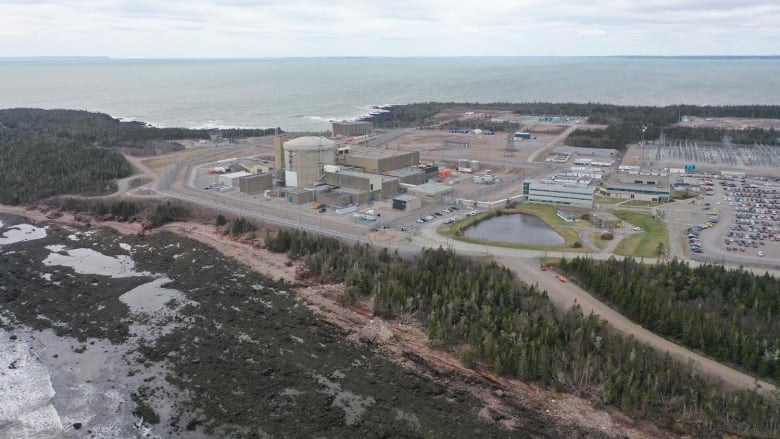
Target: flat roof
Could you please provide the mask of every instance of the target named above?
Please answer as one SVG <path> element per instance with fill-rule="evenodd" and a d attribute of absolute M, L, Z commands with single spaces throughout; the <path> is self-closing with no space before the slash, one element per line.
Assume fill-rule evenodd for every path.
<path fill-rule="evenodd" d="M 395 197 L 393 197 L 394 200 L 407 201 L 411 201 L 419 199 L 419 197 L 414 196 L 404 194 L 406 195 L 399 195 Z"/>
<path fill-rule="evenodd" d="M 235 172 L 223 174 L 220 175 L 221 177 L 234 178 L 242 177 L 247 176 L 254 175 L 250 173 L 245 171 L 237 171 L 239 172 Z"/>
<path fill-rule="evenodd" d="M 364 172 L 345 169 L 341 169 L 337 172 L 325 171 L 326 173 L 331 174 L 340 174 L 344 175 L 357 177 L 368 178 L 378 175 Z"/>
<path fill-rule="evenodd" d="M 449 192 L 455 189 L 451 186 L 436 182 L 428 182 L 414 187 L 409 189 L 411 191 L 428 195 L 435 195 L 441 193 Z"/>
<path fill-rule="evenodd" d="M 338 192 L 356 195 L 358 195 L 366 193 L 366 191 L 351 188 L 343 187 L 339 187 L 341 188 L 335 190 L 334 192 Z"/>
<path fill-rule="evenodd" d="M 394 149 L 372 148 L 362 148 L 351 151 L 349 155 L 353 157 L 367 158 L 371 158 L 376 159 L 387 157 L 393 157 L 406 155 L 410 155 L 414 153 L 413 151 L 407 151 Z"/>
<path fill-rule="evenodd" d="M 424 170 L 417 168 L 404 168 L 385 172 L 386 175 L 397 177 L 402 177 L 412 175 L 420 174 L 424 174 L 425 172 Z"/>
<path fill-rule="evenodd" d="M 639 187 L 663 187 L 668 188 L 670 183 L 670 179 L 668 175 L 637 174 L 619 173 L 612 176 L 608 181 L 608 186 Z M 647 180 L 655 180 L 655 184 L 646 184 Z M 644 183 L 636 183 L 634 182 L 641 179 Z"/>
<path fill-rule="evenodd" d="M 609 148 L 594 148 L 578 147 L 562 145 L 554 148 L 553 151 L 557 153 L 562 153 L 577 154 L 586 156 L 597 157 L 612 157 L 617 155 L 617 150 Z"/>

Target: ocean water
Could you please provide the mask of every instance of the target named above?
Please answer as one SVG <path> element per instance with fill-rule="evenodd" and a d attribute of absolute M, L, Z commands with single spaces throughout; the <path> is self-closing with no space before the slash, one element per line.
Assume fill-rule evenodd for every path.
<path fill-rule="evenodd" d="M 80 109 L 108 113 L 114 117 L 147 122 L 157 126 L 208 127 L 280 127 L 289 131 L 315 131 L 328 129 L 331 120 L 352 119 L 368 114 L 375 106 L 432 101 L 459 102 L 596 102 L 635 105 L 697 104 L 704 105 L 748 104 L 780 104 L 780 59 L 539 57 L 511 58 L 324 58 L 229 60 L 110 60 L 0 61 L 0 108 L 25 107 Z"/>

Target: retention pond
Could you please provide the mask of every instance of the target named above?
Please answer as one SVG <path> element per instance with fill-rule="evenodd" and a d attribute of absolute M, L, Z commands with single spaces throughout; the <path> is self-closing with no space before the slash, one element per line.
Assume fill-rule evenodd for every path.
<path fill-rule="evenodd" d="M 537 217 L 532 215 L 524 214 L 505 214 L 491 217 L 475 224 L 464 230 L 464 235 L 470 238 L 498 242 L 543 245 L 559 245 L 565 242 L 564 238 Z"/>

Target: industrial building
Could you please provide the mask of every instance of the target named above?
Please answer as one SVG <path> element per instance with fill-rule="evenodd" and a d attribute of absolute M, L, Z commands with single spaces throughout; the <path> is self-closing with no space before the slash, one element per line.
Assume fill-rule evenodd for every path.
<path fill-rule="evenodd" d="M 253 194 L 265 191 L 273 188 L 273 178 L 272 174 L 255 174 L 247 176 L 241 177 L 238 180 L 240 193 Z"/>
<path fill-rule="evenodd" d="M 283 147 L 284 143 L 288 141 L 288 136 L 283 134 L 274 136 L 273 141 L 274 148 L 275 168 L 276 170 L 280 170 L 284 168 L 284 153 Z"/>
<path fill-rule="evenodd" d="M 529 140 L 532 138 L 530 133 L 528 132 L 515 132 L 513 135 L 513 139 L 516 140 Z"/>
<path fill-rule="evenodd" d="M 288 200 L 288 203 L 297 205 L 300 204 L 310 203 L 310 202 L 314 201 L 314 192 L 310 190 L 302 189 L 304 188 L 289 188 L 281 194 Z"/>
<path fill-rule="evenodd" d="M 254 159 L 246 159 L 239 162 L 239 166 L 243 169 L 252 174 L 268 174 L 274 172 L 274 163 L 266 160 Z"/>
<path fill-rule="evenodd" d="M 392 198 L 392 208 L 397 210 L 408 211 L 416 210 L 422 208 L 422 200 L 418 197 L 413 196 L 409 195 L 400 195 Z"/>
<path fill-rule="evenodd" d="M 349 152 L 339 158 L 340 163 L 354 167 L 361 168 L 366 172 L 380 174 L 398 169 L 411 167 L 418 164 L 420 155 L 418 151 L 405 151 L 390 149 L 363 148 Z"/>
<path fill-rule="evenodd" d="M 412 187 L 407 190 L 408 194 L 416 196 L 420 198 L 425 202 L 434 203 L 442 202 L 446 196 L 453 194 L 454 190 L 452 186 L 447 185 L 435 182 L 429 182 L 424 184 Z"/>
<path fill-rule="evenodd" d="M 540 181 L 525 181 L 523 184 L 523 194 L 528 197 L 528 201 L 533 202 L 592 207 L 593 203 L 593 196 L 595 189 L 593 186 L 570 182 L 563 183 L 550 180 L 542 180 Z"/>
<path fill-rule="evenodd" d="M 325 172 L 324 177 L 325 183 L 343 188 L 348 188 L 369 193 L 369 200 L 385 199 L 399 192 L 399 178 L 375 174 L 341 169 L 337 172 Z"/>
<path fill-rule="evenodd" d="M 370 134 L 373 132 L 373 124 L 370 122 L 361 121 L 351 122 L 343 121 L 345 122 L 332 122 L 332 132 L 334 136 L 340 136 L 351 137 L 362 136 Z"/>
<path fill-rule="evenodd" d="M 285 177 L 285 185 L 291 187 L 311 187 L 320 184 L 323 178 L 323 169 L 325 165 L 334 165 L 336 158 L 336 142 L 323 137 L 305 136 L 284 142 L 283 146 Z"/>
<path fill-rule="evenodd" d="M 668 175 L 663 175 L 624 173 L 618 173 L 608 180 L 606 189 L 602 189 L 602 193 L 606 196 L 624 199 L 634 199 L 646 201 L 668 201 L 670 197 L 670 180 Z"/>
<path fill-rule="evenodd" d="M 613 229 L 617 228 L 621 221 L 620 219 L 609 213 L 596 213 L 591 216 L 591 221 L 594 227 L 605 229 Z"/>
<path fill-rule="evenodd" d="M 219 181 L 219 185 L 225 187 L 234 187 L 239 185 L 239 178 L 244 177 L 251 175 L 247 172 L 243 171 L 238 171 L 240 172 L 235 172 L 224 174 L 219 175 L 218 179 Z"/>
<path fill-rule="evenodd" d="M 405 168 L 386 172 L 385 175 L 398 178 L 402 184 L 406 184 L 417 185 L 422 184 L 432 178 L 425 170 L 417 167 Z"/>

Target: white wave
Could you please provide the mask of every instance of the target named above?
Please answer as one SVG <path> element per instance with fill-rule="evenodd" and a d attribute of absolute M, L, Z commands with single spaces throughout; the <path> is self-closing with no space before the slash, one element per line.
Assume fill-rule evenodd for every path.
<path fill-rule="evenodd" d="M 345 116 L 306 116 L 309 119 L 326 122 L 338 122 L 342 121 L 351 122 L 359 121 L 376 115 L 389 112 L 390 111 L 386 109 L 396 104 L 381 104 L 383 105 L 371 106 L 365 106 L 361 107 L 362 113 Z"/>
<path fill-rule="evenodd" d="M 51 401 L 55 394 L 48 370 L 37 358 L 34 350 L 26 343 L 20 340 L 11 340 L 5 336 L 0 338 L 0 362 L 5 370 L 0 375 L 0 433 L 0 437 L 17 438 L 41 438 L 58 437 L 63 429 L 60 418 Z"/>

